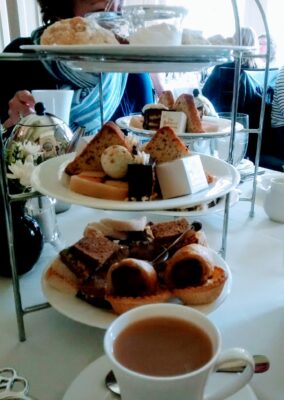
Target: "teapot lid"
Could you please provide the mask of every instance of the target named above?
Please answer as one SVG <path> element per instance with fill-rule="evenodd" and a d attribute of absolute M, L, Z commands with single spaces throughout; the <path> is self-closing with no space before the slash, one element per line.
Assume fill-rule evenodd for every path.
<path fill-rule="evenodd" d="M 35 104 L 35 113 L 32 113 L 24 117 L 22 117 L 18 123 L 18 125 L 25 126 L 41 127 L 48 126 L 53 126 L 65 124 L 65 122 L 59 118 L 52 114 L 45 111 L 45 108 L 43 103 L 39 102 Z"/>

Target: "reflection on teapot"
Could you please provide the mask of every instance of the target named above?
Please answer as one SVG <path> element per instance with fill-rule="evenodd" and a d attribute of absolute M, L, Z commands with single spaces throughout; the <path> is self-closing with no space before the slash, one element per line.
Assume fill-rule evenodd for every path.
<path fill-rule="evenodd" d="M 26 143 L 33 143 L 40 146 L 40 157 L 42 161 L 49 158 L 64 154 L 73 136 L 73 134 L 71 130 L 65 122 L 52 114 L 46 113 L 43 103 L 36 103 L 35 108 L 36 112 L 23 117 L 15 126 L 10 137 L 7 141 L 6 148 L 12 154 L 14 146 L 17 142 Z"/>
<path fill-rule="evenodd" d="M 284 223 L 284 205 L 283 207 L 284 201 L 284 177 L 276 177 L 271 179 L 271 186 L 265 197 L 264 202 L 264 210 L 271 220 L 278 222 Z"/>

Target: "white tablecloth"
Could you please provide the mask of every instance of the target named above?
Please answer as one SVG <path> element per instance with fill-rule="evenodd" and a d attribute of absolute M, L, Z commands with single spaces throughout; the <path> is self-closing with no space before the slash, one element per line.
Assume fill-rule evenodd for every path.
<path fill-rule="evenodd" d="M 269 372 L 254 376 L 251 384 L 259 400 L 283 400 L 284 396 L 283 362 L 284 354 L 284 225 L 270 221 L 263 211 L 261 204 L 256 205 L 254 218 L 249 217 L 250 202 L 241 201 L 231 208 L 227 252 L 227 260 L 233 275 L 233 283 L 231 293 L 223 304 L 209 316 L 221 330 L 223 337 L 223 347 L 234 346 L 245 347 L 254 354 L 265 354 L 271 359 L 271 368 Z M 67 318 L 51 308 L 25 315 L 25 323 L 27 338 L 26 342 L 19 342 L 11 280 L 0 278 L 0 367 L 13 367 L 30 381 L 31 387 L 30 393 L 41 400 L 60 400 L 71 383 L 86 366 L 103 354 L 102 342 L 104 334 L 103 330 L 83 325 Z M 58 215 L 59 225 L 67 244 L 74 242 L 80 237 L 87 222 L 100 219 L 103 213 L 94 210 L 72 205 L 69 211 Z M 56 253 L 52 246 L 47 244 L 38 263 L 33 270 L 21 279 L 21 285 L 24 306 L 45 301 L 41 288 L 40 281 L 43 268 Z M 211 246 L 216 250 L 220 250 L 221 242 L 223 212 L 197 219 L 202 221 Z M 251 188 L 251 181 L 243 187 Z"/>

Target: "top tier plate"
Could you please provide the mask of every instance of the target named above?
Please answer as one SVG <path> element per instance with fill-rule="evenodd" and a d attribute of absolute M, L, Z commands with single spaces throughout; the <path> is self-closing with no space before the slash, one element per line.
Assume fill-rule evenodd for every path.
<path fill-rule="evenodd" d="M 84 55 L 95 56 L 93 55 L 116 57 L 139 58 L 143 61 L 144 59 L 175 61 L 179 59 L 190 62 L 191 61 L 207 61 L 216 60 L 224 58 L 230 58 L 234 51 L 248 51 L 251 47 L 243 46 L 213 45 L 182 45 L 178 46 L 156 45 L 109 45 L 91 44 L 89 45 L 22 45 L 20 49 L 27 50 L 33 50 L 37 52 L 43 52 L 53 54 L 76 55 Z"/>
<path fill-rule="evenodd" d="M 20 49 L 27 50 L 32 50 L 38 53 L 45 58 L 55 58 L 70 61 L 74 67 L 81 68 L 89 72 L 98 72 L 109 71 L 118 72 L 169 71 L 173 71 L 173 67 L 179 71 L 188 70 L 188 63 L 192 63 L 191 69 L 194 69 L 194 64 L 196 64 L 196 69 L 200 68 L 203 64 L 224 62 L 232 59 L 234 52 L 246 52 L 252 49 L 246 46 L 210 45 L 182 45 L 178 46 L 120 45 L 91 45 L 22 45 Z M 118 61 L 123 61 L 123 64 L 119 64 Z"/>

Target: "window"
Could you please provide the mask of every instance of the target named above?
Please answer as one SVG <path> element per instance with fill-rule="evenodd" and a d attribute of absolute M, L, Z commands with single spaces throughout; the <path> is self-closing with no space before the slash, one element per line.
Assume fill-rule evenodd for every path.
<path fill-rule="evenodd" d="M 10 41 L 19 36 L 29 36 L 32 31 L 41 24 L 41 21 L 39 9 L 36 0 L 0 0 L 0 48 L 1 52 L 3 49 Z"/>

